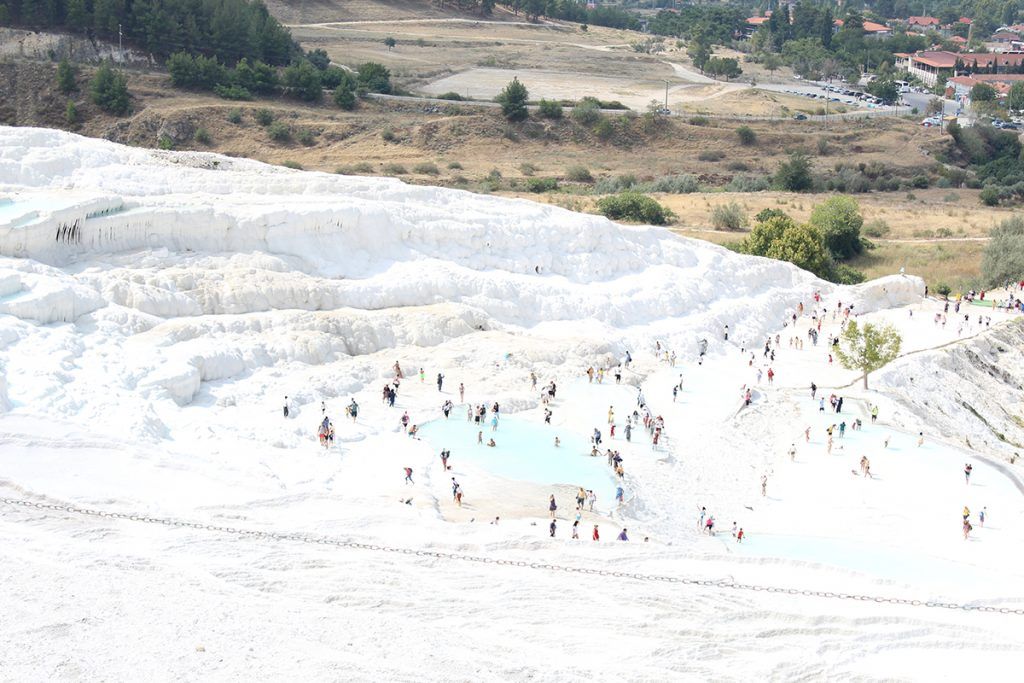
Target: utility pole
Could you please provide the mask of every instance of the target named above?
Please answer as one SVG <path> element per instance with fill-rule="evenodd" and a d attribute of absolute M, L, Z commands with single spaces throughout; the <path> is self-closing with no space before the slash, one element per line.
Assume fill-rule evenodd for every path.
<path fill-rule="evenodd" d="M 668 100 L 669 82 L 668 80 L 664 80 L 665 84 L 665 96 L 664 107 L 667 112 L 668 109 Z"/>
<path fill-rule="evenodd" d="M 119 48 L 118 61 L 123 63 L 123 46 L 122 41 L 123 35 L 122 30 L 122 26 L 119 22 L 118 28 L 119 40 Z"/>

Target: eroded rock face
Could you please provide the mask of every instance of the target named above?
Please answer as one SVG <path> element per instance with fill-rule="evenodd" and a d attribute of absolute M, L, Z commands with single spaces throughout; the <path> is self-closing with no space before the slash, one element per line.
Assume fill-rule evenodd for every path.
<path fill-rule="evenodd" d="M 1024 319 L 1019 318 L 993 328 L 977 337 L 936 351 L 914 355 L 894 363 L 873 376 L 874 386 L 899 400 L 903 406 L 900 417 L 904 425 L 912 429 L 918 423 L 923 430 L 938 434 L 974 448 L 996 454 L 1007 460 L 1019 460 L 1024 454 Z"/>

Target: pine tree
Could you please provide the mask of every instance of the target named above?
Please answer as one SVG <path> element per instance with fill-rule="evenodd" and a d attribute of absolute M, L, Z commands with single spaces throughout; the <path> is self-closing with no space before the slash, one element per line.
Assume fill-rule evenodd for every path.
<path fill-rule="evenodd" d="M 84 0 L 68 0 L 66 12 L 66 26 L 71 30 L 77 32 L 85 32 L 92 24 L 92 18 L 87 8 Z"/>

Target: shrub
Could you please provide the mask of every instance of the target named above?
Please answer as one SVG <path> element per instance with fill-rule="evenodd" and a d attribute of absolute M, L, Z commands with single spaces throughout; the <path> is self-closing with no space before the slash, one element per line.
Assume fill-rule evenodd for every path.
<path fill-rule="evenodd" d="M 285 68 L 283 75 L 283 81 L 290 94 L 299 99 L 312 102 L 322 100 L 323 88 L 320 70 L 308 61 L 302 61 Z"/>
<path fill-rule="evenodd" d="M 585 166 L 579 165 L 574 165 L 566 168 L 565 176 L 567 180 L 573 182 L 592 183 L 594 179 L 590 171 Z"/>
<path fill-rule="evenodd" d="M 387 175 L 406 175 L 408 172 L 404 165 L 392 162 L 384 164 L 383 169 L 383 173 Z"/>
<path fill-rule="evenodd" d="M 572 113 L 573 120 L 583 125 L 592 125 L 596 123 L 601 119 L 600 104 L 595 98 L 586 97 L 579 101 L 574 107 Z"/>
<path fill-rule="evenodd" d="M 551 119 L 561 119 L 563 116 L 563 110 L 562 106 L 558 101 L 554 100 L 541 99 L 538 106 L 538 112 L 541 117 Z"/>
<path fill-rule="evenodd" d="M 741 206 L 735 202 L 730 202 L 727 204 L 719 205 L 714 207 L 711 213 L 711 218 L 713 226 L 718 229 L 737 230 L 741 229 L 747 222 L 746 215 Z"/>
<path fill-rule="evenodd" d="M 687 194 L 699 191 L 699 183 L 696 177 L 686 174 L 676 175 L 661 176 L 649 182 L 643 183 L 636 188 L 645 192 L 669 193 L 674 194 Z"/>
<path fill-rule="evenodd" d="M 928 176 L 924 175 L 917 175 L 912 178 L 911 183 L 912 187 L 919 189 L 924 189 L 928 188 L 930 184 L 930 180 Z"/>
<path fill-rule="evenodd" d="M 343 83 L 334 90 L 332 98 L 335 104 L 344 110 L 350 111 L 355 109 L 357 101 L 354 90 Z"/>
<path fill-rule="evenodd" d="M 440 171 L 436 164 L 429 162 L 420 162 L 413 167 L 414 173 L 426 175 L 436 176 L 440 174 Z"/>
<path fill-rule="evenodd" d="M 339 67 L 335 66 L 330 66 L 320 74 L 321 86 L 328 89 L 335 89 L 345 81 L 351 78 L 347 72 Z"/>
<path fill-rule="evenodd" d="M 73 127 L 77 126 L 79 122 L 79 114 L 76 106 L 72 100 L 68 100 L 65 111 L 65 119 L 68 126 Z"/>
<path fill-rule="evenodd" d="M 1024 217 L 1014 216 L 1003 221 L 990 231 L 990 240 L 985 250 L 981 267 L 982 277 L 989 286 L 1001 285 L 1008 281 L 1016 282 L 1024 278 Z"/>
<path fill-rule="evenodd" d="M 274 115 L 270 110 L 264 109 L 259 109 L 254 112 L 254 117 L 258 124 L 262 126 L 269 126 L 274 120 Z"/>
<path fill-rule="evenodd" d="M 485 179 L 493 183 L 501 182 L 503 176 L 501 172 L 496 168 L 492 168 L 487 175 Z"/>
<path fill-rule="evenodd" d="M 303 166 L 298 162 L 291 160 L 287 160 L 282 163 L 283 166 L 295 170 L 302 170 Z"/>
<path fill-rule="evenodd" d="M 891 229 L 887 222 L 881 219 L 875 219 L 864 225 L 863 231 L 866 236 L 874 238 L 883 238 L 891 232 Z"/>
<path fill-rule="evenodd" d="M 724 188 L 728 192 L 760 192 L 769 190 L 771 186 L 770 180 L 767 176 L 747 175 L 739 175 L 732 178 Z"/>
<path fill-rule="evenodd" d="M 737 136 L 741 144 L 745 146 L 750 146 L 756 144 L 757 138 L 755 131 L 748 126 L 744 125 L 736 129 Z"/>
<path fill-rule="evenodd" d="M 637 192 L 624 192 L 619 194 L 605 197 L 598 201 L 597 206 L 599 211 L 608 218 L 615 220 L 627 220 L 656 225 L 664 225 L 674 217 L 672 213 L 652 198 Z"/>
<path fill-rule="evenodd" d="M 274 122 L 267 129 L 269 137 L 274 141 L 279 142 L 283 142 L 288 141 L 291 137 L 292 132 L 289 126 L 281 122 Z"/>
<path fill-rule="evenodd" d="M 236 85 L 227 86 L 221 85 L 216 85 L 213 89 L 215 94 L 224 99 L 239 101 L 245 101 L 252 100 L 253 96 L 251 92 L 244 88 Z"/>
<path fill-rule="evenodd" d="M 390 71 L 382 65 L 377 63 L 369 62 L 359 66 L 357 70 L 357 85 L 360 90 L 366 92 L 388 94 L 392 92 L 392 86 L 390 80 Z"/>
<path fill-rule="evenodd" d="M 727 169 L 731 171 L 744 172 L 749 171 L 750 167 L 745 163 L 741 161 L 730 162 L 727 166 Z"/>
<path fill-rule="evenodd" d="M 818 155 L 823 156 L 829 155 L 832 151 L 831 145 L 828 139 L 824 137 L 819 137 L 816 144 L 817 148 Z"/>
<path fill-rule="evenodd" d="M 605 141 L 611 139 L 615 132 L 615 128 L 608 119 L 601 117 L 594 126 L 593 131 L 594 133 L 600 140 Z"/>
<path fill-rule="evenodd" d="M 836 265 L 832 275 L 831 280 L 838 283 L 850 285 L 862 283 L 866 280 L 866 276 L 860 271 L 853 268 L 846 264 L 841 264 Z"/>
<path fill-rule="evenodd" d="M 158 139 L 158 148 L 162 150 L 172 150 L 174 147 L 174 142 L 172 138 L 166 134 L 162 134 Z"/>
<path fill-rule="evenodd" d="M 436 96 L 437 99 L 449 100 L 454 101 L 462 101 L 464 100 L 463 96 L 458 93 L 453 91 L 450 91 Z"/>
<path fill-rule="evenodd" d="M 952 288 L 946 283 L 943 282 L 938 284 L 934 287 L 934 291 L 938 294 L 944 298 L 948 298 L 952 291 Z"/>
<path fill-rule="evenodd" d="M 528 98 L 528 92 L 525 86 L 515 76 L 512 81 L 506 85 L 499 95 L 495 98 L 497 102 L 501 103 L 502 113 L 508 121 L 520 121 L 525 120 L 528 116 L 528 111 L 526 105 Z"/>
<path fill-rule="evenodd" d="M 625 174 L 612 178 L 603 178 L 598 181 L 595 186 L 595 191 L 600 194 L 611 194 L 627 190 L 636 185 L 637 181 L 635 176 L 631 174 Z"/>
<path fill-rule="evenodd" d="M 944 227 L 938 228 L 935 232 L 936 237 L 941 238 L 949 238 L 953 236 L 953 232 L 951 229 Z"/>
<path fill-rule="evenodd" d="M 526 183 L 526 187 L 529 192 L 536 193 L 541 193 L 558 189 L 558 179 L 551 177 L 547 177 L 543 178 L 529 178 Z"/>
<path fill-rule="evenodd" d="M 699 161 L 714 162 L 724 159 L 725 153 L 719 150 L 705 150 L 698 154 Z"/>
<path fill-rule="evenodd" d="M 130 106 L 130 97 L 127 87 L 127 81 L 123 74 L 111 68 L 109 64 L 103 64 L 98 68 L 90 82 L 90 92 L 93 103 L 106 112 L 116 115 L 123 115 L 129 112 Z"/>
<path fill-rule="evenodd" d="M 814 207 L 809 222 L 822 232 L 827 248 L 836 260 L 848 259 L 862 252 L 860 233 L 863 222 L 857 202 L 848 196 L 834 196 Z"/>
<path fill-rule="evenodd" d="M 987 206 L 995 206 L 999 204 L 1000 197 L 998 189 L 992 186 L 983 188 L 979 196 L 980 201 Z"/>
<path fill-rule="evenodd" d="M 304 129 L 299 132 L 297 138 L 300 143 L 305 146 L 311 146 L 315 144 L 316 140 L 316 136 L 312 130 L 308 129 Z"/>
<path fill-rule="evenodd" d="M 65 58 L 60 61 L 57 70 L 57 86 L 59 91 L 64 94 L 69 94 L 77 90 L 76 77 L 76 68 Z"/>
<path fill-rule="evenodd" d="M 701 116 L 700 115 L 689 118 L 688 123 L 695 126 L 707 126 L 709 123 L 709 119 L 705 116 Z"/>
<path fill-rule="evenodd" d="M 447 168 L 451 170 L 462 170 L 463 166 L 460 162 L 456 161 L 452 161 L 447 164 Z"/>
<path fill-rule="evenodd" d="M 788 160 L 780 164 L 775 176 L 775 183 L 780 189 L 795 192 L 803 192 L 812 189 L 813 185 L 810 162 L 806 154 L 795 152 L 790 155 Z"/>
<path fill-rule="evenodd" d="M 228 122 L 236 125 L 242 123 L 242 114 L 241 110 L 237 109 L 233 109 L 228 112 L 227 118 Z"/>
<path fill-rule="evenodd" d="M 538 169 L 538 167 L 532 163 L 528 162 L 523 162 L 519 167 L 520 172 L 525 176 L 532 176 Z"/>
<path fill-rule="evenodd" d="M 368 162 L 359 162 L 350 166 L 341 167 L 335 168 L 335 173 L 344 175 L 365 174 L 373 173 L 373 166 Z"/>
<path fill-rule="evenodd" d="M 330 58 L 325 50 L 318 48 L 306 53 L 306 58 L 311 65 L 322 71 L 328 69 L 330 62 Z"/>
<path fill-rule="evenodd" d="M 385 128 L 381 134 L 382 139 L 387 142 L 394 142 L 398 140 L 397 134 L 390 128 Z"/>
<path fill-rule="evenodd" d="M 204 127 L 199 127 L 195 132 L 194 138 L 196 142 L 205 145 L 209 145 L 211 142 L 211 138 L 209 133 Z"/>

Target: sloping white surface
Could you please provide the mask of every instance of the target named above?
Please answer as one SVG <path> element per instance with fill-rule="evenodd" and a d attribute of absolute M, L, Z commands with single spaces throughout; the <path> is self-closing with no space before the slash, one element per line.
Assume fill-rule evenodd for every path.
<path fill-rule="evenodd" d="M 1018 605 L 1023 507 L 1011 480 L 976 458 L 976 487 L 963 494 L 961 467 L 972 454 L 933 439 L 917 451 L 907 403 L 863 393 L 884 406 L 883 425 L 868 426 L 826 457 L 822 434 L 828 420 L 805 395 L 806 385 L 843 386 L 857 376 L 827 363 L 824 337 L 839 327 L 827 319 L 820 347 L 792 351 L 785 338 L 804 334 L 811 319 L 783 326 L 819 290 L 831 312 L 839 301 L 901 326 L 907 351 L 957 339 L 956 330 L 929 327 L 936 303 L 921 303 L 921 280 L 896 276 L 852 288 L 834 287 L 784 263 L 737 255 L 709 244 L 536 204 L 374 179 L 297 172 L 214 155 L 139 150 L 46 130 L 0 128 L 0 235 L 0 456 L 0 493 L 254 528 L 309 531 L 391 545 L 435 547 L 519 559 L 830 590 Z M 11 679 L 91 678 L 478 680 L 639 680 L 966 676 L 983 656 L 996 672 L 1016 673 L 1024 648 L 1015 616 L 938 612 L 343 551 L 6 508 L 0 518 L 0 578 L 14 607 L 0 611 L 0 660 Z M 612 440 L 625 456 L 627 504 L 584 513 L 584 537 L 599 523 L 604 542 L 570 542 L 572 482 L 509 482 L 474 465 L 471 444 L 452 444 L 453 471 L 441 470 L 436 445 L 402 436 L 397 418 L 406 410 L 416 424 L 434 419 L 462 381 L 468 403 L 494 402 L 554 435 L 604 429 L 609 404 L 621 418 L 636 406 L 637 385 L 667 424 L 666 439 L 655 452 L 639 428 L 634 443 Z M 695 520 L 705 504 L 726 530 L 734 518 L 748 530 L 748 545 L 698 535 Z M 966 544 L 958 535 L 962 505 L 988 506 L 995 521 Z M 636 361 L 622 383 L 588 384 L 582 370 L 616 363 L 629 349 Z M 545 426 L 529 372 L 560 384 L 552 426 Z M 397 359 L 407 373 L 395 410 L 381 406 L 380 391 Z M 315 442 L 322 400 L 337 429 L 336 447 L 324 452 Z M 547 497 L 553 490 L 561 503 L 558 538 L 547 537 Z M 850 476 L 859 453 L 871 453 L 879 481 Z M 895 395 L 907 387 L 896 365 L 877 380 Z M 815 431 L 792 464 L 784 452 L 807 426 Z M 448 489 L 453 475 L 465 486 L 466 506 L 455 507 Z M 765 337 L 782 336 L 776 362 L 761 356 Z M 653 354 L 655 340 L 678 355 L 675 369 Z M 853 415 L 868 417 L 855 389 L 845 389 Z M 363 408 L 353 423 L 341 411 L 353 396 Z M 753 374 L 772 365 L 778 377 L 771 388 Z M 740 411 L 741 388 L 752 385 L 757 401 Z M 697 342 L 709 340 L 709 358 L 697 366 Z M 633 543 L 612 542 L 620 527 L 629 527 Z M 761 498 L 758 481 L 770 472 L 770 495 Z M 404 466 L 414 467 L 416 485 L 402 484 Z M 670 389 L 682 373 L 685 388 L 673 402 Z M 287 394 L 292 417 L 280 414 Z"/>

